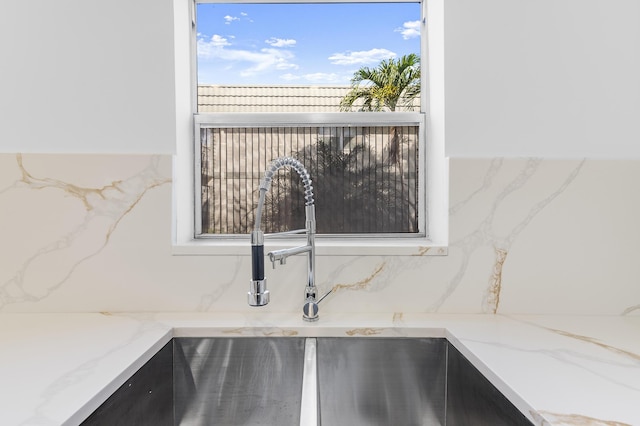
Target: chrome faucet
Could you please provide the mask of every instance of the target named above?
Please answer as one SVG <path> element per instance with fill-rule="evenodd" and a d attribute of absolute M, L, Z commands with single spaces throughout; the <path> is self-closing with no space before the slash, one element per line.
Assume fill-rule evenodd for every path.
<path fill-rule="evenodd" d="M 264 235 L 260 228 L 262 211 L 266 194 L 269 190 L 273 176 L 281 167 L 289 166 L 297 172 L 302 180 L 304 186 L 305 208 L 305 229 L 282 232 L 272 235 L 306 234 L 307 238 L 306 245 L 291 248 L 272 251 L 267 253 L 274 269 L 277 261 L 282 265 L 286 263 L 286 259 L 290 256 L 307 253 L 308 265 L 306 286 L 304 292 L 303 319 L 307 321 L 316 321 L 318 317 L 318 308 L 317 289 L 315 283 L 315 242 L 316 224 L 312 182 L 308 172 L 299 161 L 291 157 L 280 157 L 273 161 L 269 169 L 265 173 L 259 189 L 259 198 L 254 229 L 251 233 L 252 259 L 252 278 L 248 295 L 248 303 L 252 306 L 263 306 L 269 303 L 270 297 L 264 274 Z"/>

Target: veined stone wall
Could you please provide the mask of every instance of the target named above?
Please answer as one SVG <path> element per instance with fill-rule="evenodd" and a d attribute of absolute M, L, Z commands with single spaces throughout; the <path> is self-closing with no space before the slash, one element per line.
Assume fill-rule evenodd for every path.
<path fill-rule="evenodd" d="M 323 317 L 333 313 L 392 312 L 488 313 L 631 314 L 640 312 L 640 254 L 638 218 L 640 214 L 640 164 L 636 161 L 583 160 L 548 160 L 526 159 L 452 159 L 450 163 L 450 243 L 447 256 L 412 255 L 408 256 L 318 256 L 317 279 L 321 291 L 335 290 L 322 303 Z M 127 155 L 2 154 L 0 158 L 0 312 L 203 311 L 245 312 L 250 269 L 250 256 L 174 256 L 171 251 L 172 207 L 171 156 Z M 262 310 L 267 315 L 284 312 L 299 316 L 305 258 L 290 258 L 287 265 L 268 272 L 273 301 Z"/>

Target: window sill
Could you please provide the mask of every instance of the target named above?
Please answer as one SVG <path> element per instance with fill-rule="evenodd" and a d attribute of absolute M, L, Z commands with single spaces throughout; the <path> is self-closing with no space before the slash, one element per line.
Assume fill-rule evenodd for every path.
<path fill-rule="evenodd" d="M 335 239 L 327 240 L 316 239 L 315 245 L 316 249 L 316 256 L 445 256 L 449 253 L 447 245 L 437 244 L 425 238 L 417 238 L 415 239 L 352 239 L 348 240 L 344 239 L 339 240 Z M 172 248 L 172 254 L 177 256 L 182 255 L 200 255 L 225 256 L 251 255 L 248 235 L 246 239 L 228 240 L 214 240 L 208 239 L 192 240 L 174 244 Z M 298 246 L 306 244 L 304 238 L 272 241 L 265 239 L 265 251 L 269 251 Z"/>

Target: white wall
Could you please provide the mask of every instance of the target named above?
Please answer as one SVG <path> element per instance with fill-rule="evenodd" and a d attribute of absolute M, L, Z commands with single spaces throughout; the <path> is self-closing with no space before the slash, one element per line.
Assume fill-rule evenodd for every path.
<path fill-rule="evenodd" d="M 446 0 L 445 5 L 445 62 L 447 155 L 454 157 L 532 156 L 555 157 L 640 158 L 640 77 L 640 1 L 630 0 Z"/>
<path fill-rule="evenodd" d="M 540 156 L 551 157 L 640 158 L 640 126 L 635 125 L 640 109 L 640 1 L 631 0 L 446 0 L 445 7 L 446 155 L 454 157 Z M 0 152 L 74 152 L 175 153 L 174 5 L 172 0 L 112 0 L 108 1 L 66 0 L 7 0 L 0 6 L 0 50 L 3 54 L 0 75 Z"/>
<path fill-rule="evenodd" d="M 0 7 L 0 51 L 2 55 L 0 70 L 0 152 L 74 152 L 175 153 L 175 92 L 173 38 L 173 0 L 110 0 L 106 1 L 82 0 L 5 0 Z"/>

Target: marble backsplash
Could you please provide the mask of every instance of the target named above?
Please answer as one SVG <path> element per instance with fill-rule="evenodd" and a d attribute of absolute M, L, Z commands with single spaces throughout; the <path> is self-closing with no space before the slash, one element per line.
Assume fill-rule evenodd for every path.
<path fill-rule="evenodd" d="M 334 291 L 321 303 L 321 316 L 333 312 L 444 313 L 569 314 L 640 315 L 640 191 L 640 161 L 596 160 L 484 159 L 451 159 L 450 164 L 450 243 L 447 256 L 318 256 L 317 279 L 321 292 Z M 113 312 L 124 311 L 247 312 L 246 295 L 250 273 L 249 256 L 175 256 L 171 249 L 172 209 L 172 157 L 166 156 L 128 155 L 1 154 L 0 165 L 0 312 Z M 303 286 L 294 278 L 304 276 L 306 267 L 304 258 L 289 260 L 286 267 L 268 271 L 272 301 L 264 313 L 300 313 Z"/>

